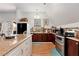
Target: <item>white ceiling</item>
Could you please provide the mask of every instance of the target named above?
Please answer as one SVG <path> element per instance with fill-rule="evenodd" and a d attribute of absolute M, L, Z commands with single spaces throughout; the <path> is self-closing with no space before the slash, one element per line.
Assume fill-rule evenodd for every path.
<path fill-rule="evenodd" d="M 46 9 L 45 9 L 48 4 L 44 5 L 44 3 L 17 3 L 19 4 L 15 4 L 18 10 L 19 9 L 23 11 L 30 12 L 36 12 L 36 10 L 37 8 L 39 12 L 45 12 Z"/>
<path fill-rule="evenodd" d="M 16 10 L 16 6 L 14 4 L 4 3 L 0 3 L 0 12 L 3 11 L 1 12 L 6 11 L 15 11 Z"/>
<path fill-rule="evenodd" d="M 20 9 L 21 11 L 30 12 L 36 12 L 36 10 L 37 8 L 39 12 L 45 12 L 46 10 L 46 8 L 49 4 L 44 5 L 44 3 L 0 3 L 0 12 L 3 11 L 15 11 L 16 9 Z"/>

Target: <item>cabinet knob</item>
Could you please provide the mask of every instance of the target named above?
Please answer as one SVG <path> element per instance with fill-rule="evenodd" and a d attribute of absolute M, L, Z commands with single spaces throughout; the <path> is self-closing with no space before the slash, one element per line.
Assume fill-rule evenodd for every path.
<path fill-rule="evenodd" d="M 76 42 L 76 45 L 78 45 L 78 42 Z"/>

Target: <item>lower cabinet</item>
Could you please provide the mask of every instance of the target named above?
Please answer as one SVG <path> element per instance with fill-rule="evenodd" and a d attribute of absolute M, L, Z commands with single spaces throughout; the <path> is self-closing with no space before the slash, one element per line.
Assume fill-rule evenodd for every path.
<path fill-rule="evenodd" d="M 37 41 L 38 36 L 36 35 L 38 34 L 33 34 L 32 37 L 32 41 L 35 41 L 33 42 Z"/>
<path fill-rule="evenodd" d="M 14 49 L 7 54 L 5 55 L 8 56 L 21 56 L 23 54 L 23 50 L 21 49 L 19 48 L 21 47 L 18 47 Z"/>
<path fill-rule="evenodd" d="M 28 56 L 32 55 L 32 39 L 30 38 L 29 40 L 25 41 L 23 45 L 24 45 L 23 50 L 23 56 Z"/>
<path fill-rule="evenodd" d="M 55 35 L 51 33 L 36 33 L 38 34 L 33 34 L 32 37 L 32 41 L 35 42 L 53 42 L 54 44 L 55 40 Z"/>
<path fill-rule="evenodd" d="M 41 42 L 48 42 L 48 35 L 46 34 L 40 34 L 42 35 Z"/>
<path fill-rule="evenodd" d="M 79 42 L 71 39 L 66 38 L 65 41 L 65 55 L 68 56 L 79 56 Z"/>
<path fill-rule="evenodd" d="M 55 43 L 55 35 L 53 34 L 48 34 L 47 37 L 48 37 L 48 41 L 51 42 Z"/>
<path fill-rule="evenodd" d="M 7 54 L 5 55 L 8 56 L 28 56 L 32 55 L 32 38 L 30 37 L 27 39 L 21 44 L 15 48 Z"/>

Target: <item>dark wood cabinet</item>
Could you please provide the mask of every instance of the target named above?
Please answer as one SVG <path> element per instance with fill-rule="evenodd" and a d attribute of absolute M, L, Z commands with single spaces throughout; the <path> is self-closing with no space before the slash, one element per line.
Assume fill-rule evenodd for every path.
<path fill-rule="evenodd" d="M 42 40 L 42 35 L 40 34 L 36 34 L 37 37 L 37 41 L 41 42 Z"/>
<path fill-rule="evenodd" d="M 65 41 L 65 55 L 68 56 L 79 56 L 79 42 L 71 39 L 66 38 Z"/>
<path fill-rule="evenodd" d="M 31 41 L 35 41 L 33 42 L 37 41 L 38 36 L 35 34 L 33 34 L 32 37 L 33 40 Z"/>
<path fill-rule="evenodd" d="M 48 37 L 48 41 L 50 42 L 54 42 L 55 44 L 55 35 L 53 34 L 49 34 L 47 35 Z"/>
<path fill-rule="evenodd" d="M 35 42 L 55 42 L 55 35 L 51 33 L 52 34 L 48 33 L 36 33 L 38 34 L 33 34 L 32 37 L 32 41 Z"/>
<path fill-rule="evenodd" d="M 44 42 L 48 42 L 48 39 L 47 34 L 42 34 L 42 40 L 40 41 Z"/>

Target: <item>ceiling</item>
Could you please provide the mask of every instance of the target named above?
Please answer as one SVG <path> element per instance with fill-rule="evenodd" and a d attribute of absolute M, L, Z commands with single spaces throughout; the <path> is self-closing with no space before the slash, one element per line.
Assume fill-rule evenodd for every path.
<path fill-rule="evenodd" d="M 39 12 L 45 12 L 46 8 L 49 4 L 43 3 L 13 3 L 15 4 L 11 3 L 0 3 L 0 11 L 16 11 L 16 9 L 20 9 L 21 11 L 30 12 L 36 12 L 37 8 Z"/>
<path fill-rule="evenodd" d="M 15 11 L 16 10 L 16 6 L 14 4 L 6 3 L 0 3 L 0 12 L 7 11 L 5 12 L 11 11 Z"/>
<path fill-rule="evenodd" d="M 46 8 L 48 5 L 49 4 L 41 3 L 17 3 L 19 4 L 15 4 L 17 8 L 18 9 L 19 9 L 26 12 L 36 12 L 37 8 L 39 12 L 45 12 Z"/>

